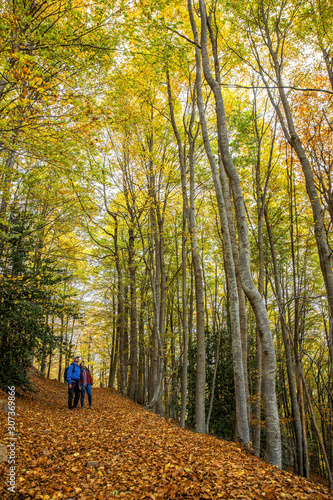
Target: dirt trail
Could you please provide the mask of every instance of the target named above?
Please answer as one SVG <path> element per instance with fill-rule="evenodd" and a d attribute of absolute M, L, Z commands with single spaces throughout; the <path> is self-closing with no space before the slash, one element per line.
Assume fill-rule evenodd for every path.
<path fill-rule="evenodd" d="M 115 498 L 164 500 L 171 499 L 281 499 L 333 499 L 327 488 L 271 466 L 243 450 L 239 445 L 181 429 L 177 425 L 149 412 L 113 391 L 93 388 L 93 410 L 85 409 L 67 410 L 67 389 L 65 385 L 56 381 L 45 380 L 33 371 L 32 380 L 37 393 L 16 396 L 17 407 L 16 428 L 17 432 L 15 494 L 8 492 L 8 479 L 9 465 L 5 463 L 0 464 L 0 498 L 4 500 L 11 499 L 26 499 L 103 500 Z M 0 410 L 0 442 L 8 443 L 7 413 Z M 0 399 L 6 400 L 7 395 L 0 392 Z"/>

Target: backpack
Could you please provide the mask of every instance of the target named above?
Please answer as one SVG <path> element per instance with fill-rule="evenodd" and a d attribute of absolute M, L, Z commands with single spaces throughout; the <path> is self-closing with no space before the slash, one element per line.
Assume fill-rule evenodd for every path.
<path fill-rule="evenodd" d="M 69 367 L 67 367 L 66 369 L 65 367 L 64 376 L 64 382 L 67 383 L 67 374 Z"/>

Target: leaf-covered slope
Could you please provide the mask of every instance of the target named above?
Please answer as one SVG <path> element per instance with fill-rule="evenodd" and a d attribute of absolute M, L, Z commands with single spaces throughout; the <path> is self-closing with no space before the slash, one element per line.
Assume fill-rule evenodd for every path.
<path fill-rule="evenodd" d="M 105 389 L 93 389 L 93 410 L 68 410 L 66 385 L 55 381 L 47 381 L 33 371 L 32 378 L 37 393 L 16 397 L 17 409 L 16 429 L 18 433 L 16 491 L 15 495 L 8 493 L 6 483 L 8 463 L 0 464 L 0 497 L 4 499 L 76 499 L 85 500 L 117 498 L 140 499 L 176 499 L 180 498 L 213 499 L 221 498 L 228 499 L 331 499 L 328 489 L 273 467 L 244 451 L 239 445 L 181 429 L 175 424 L 147 411 L 116 392 Z M 7 413 L 0 411 L 1 425 L 0 442 L 6 442 Z M 5 400 L 6 394 L 2 393 L 1 398 Z"/>

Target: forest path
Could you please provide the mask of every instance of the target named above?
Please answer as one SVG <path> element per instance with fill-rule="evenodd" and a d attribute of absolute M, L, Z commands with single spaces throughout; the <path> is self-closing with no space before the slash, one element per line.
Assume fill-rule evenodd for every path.
<path fill-rule="evenodd" d="M 104 500 L 113 498 L 165 500 L 170 499 L 294 499 L 333 499 L 327 488 L 273 467 L 243 450 L 239 445 L 179 428 L 175 423 L 166 420 L 148 411 L 112 390 L 93 388 L 93 409 L 79 409 L 68 411 L 67 406 L 67 387 L 60 382 L 45 380 L 33 370 L 32 381 L 37 392 L 16 397 L 16 429 L 17 435 L 16 458 L 16 487 L 15 494 L 8 492 L 7 476 L 9 468 L 8 462 L 0 464 L 0 498 L 4 500 L 11 499 L 29 499 Z M 0 411 L 0 442 L 8 443 L 7 412 Z M 0 392 L 0 398 L 6 400 L 7 394 Z"/>

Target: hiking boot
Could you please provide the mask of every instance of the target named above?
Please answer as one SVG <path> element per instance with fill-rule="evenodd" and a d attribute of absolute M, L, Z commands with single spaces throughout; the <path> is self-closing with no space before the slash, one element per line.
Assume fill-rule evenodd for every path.
<path fill-rule="evenodd" d="M 91 406 L 90 404 L 89 409 L 92 409 L 92 405 Z"/>

